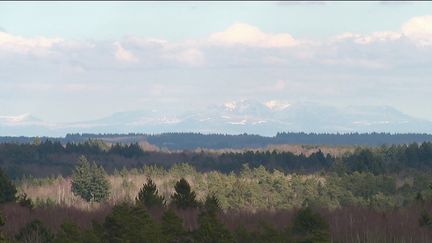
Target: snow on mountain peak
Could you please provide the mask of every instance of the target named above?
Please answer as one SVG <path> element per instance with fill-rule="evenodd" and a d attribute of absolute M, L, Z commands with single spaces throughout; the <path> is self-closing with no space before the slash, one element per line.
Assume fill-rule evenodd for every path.
<path fill-rule="evenodd" d="M 285 109 L 292 105 L 291 104 L 281 101 L 274 100 L 270 100 L 266 102 L 265 101 L 265 106 L 271 110 L 280 111 Z"/>
<path fill-rule="evenodd" d="M 237 106 L 237 102 L 235 101 L 229 101 L 231 102 L 226 102 L 225 101 L 224 106 L 227 110 L 231 111 L 235 110 Z"/>
<path fill-rule="evenodd" d="M 24 114 L 23 114 L 15 116 L 0 116 L 0 121 L 1 121 L 8 124 L 15 124 L 24 122 L 34 120 L 34 119 L 30 114 L 26 113 Z"/>

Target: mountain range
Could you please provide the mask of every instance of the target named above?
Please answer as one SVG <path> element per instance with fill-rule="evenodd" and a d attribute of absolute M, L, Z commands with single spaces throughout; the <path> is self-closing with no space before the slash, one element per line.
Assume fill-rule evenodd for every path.
<path fill-rule="evenodd" d="M 292 104 L 285 102 L 273 100 L 265 102 L 261 102 L 254 100 L 240 100 L 228 102 L 223 104 L 210 106 L 205 109 L 177 113 L 172 111 L 148 109 L 114 113 L 107 117 L 90 121 L 62 123 L 55 123 L 42 120 L 29 114 L 25 114 L 17 116 L 0 116 L 0 136 L 63 136 L 68 133 L 148 133 L 181 132 L 220 133 L 227 134 L 240 134 L 245 133 L 272 136 L 279 132 L 310 132 L 323 133 L 378 132 L 401 133 L 432 133 L 432 122 L 407 115 L 390 106 L 355 106 L 339 107 L 306 102 Z"/>

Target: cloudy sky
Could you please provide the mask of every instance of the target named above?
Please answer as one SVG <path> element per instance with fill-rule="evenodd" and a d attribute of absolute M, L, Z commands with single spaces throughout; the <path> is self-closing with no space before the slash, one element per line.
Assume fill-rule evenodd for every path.
<path fill-rule="evenodd" d="M 0 116 L 10 116 L 28 113 L 45 120 L 56 122 L 87 120 L 103 117 L 119 111 L 174 108 L 178 110 L 191 110 L 238 99 L 279 100 L 292 103 L 308 101 L 338 106 L 357 105 L 385 105 L 392 106 L 412 116 L 432 120 L 432 2 L 354 2 L 128 2 L 72 2 L 44 3 L 0 2 Z"/>

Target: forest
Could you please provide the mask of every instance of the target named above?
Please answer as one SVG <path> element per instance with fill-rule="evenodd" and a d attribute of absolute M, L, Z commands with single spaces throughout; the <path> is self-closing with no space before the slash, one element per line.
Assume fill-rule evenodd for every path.
<path fill-rule="evenodd" d="M 55 142 L 59 142 L 63 144 L 84 142 L 90 139 L 103 141 L 107 143 L 134 143 L 147 142 L 160 148 L 165 148 L 171 150 L 190 150 L 199 148 L 214 149 L 243 148 L 257 148 L 277 144 L 292 144 L 315 145 L 362 145 L 375 146 L 385 144 L 407 144 L 416 142 L 419 143 L 432 141 L 432 135 L 428 134 L 414 133 L 346 133 L 309 133 L 281 132 L 272 137 L 263 136 L 251 134 L 241 134 L 237 135 L 223 134 L 182 133 L 142 134 L 138 133 L 120 134 L 93 134 L 89 133 L 73 134 L 68 134 L 64 137 L 14 137 L 0 136 L 0 143 L 32 143 L 35 139 L 48 140 Z"/>
<path fill-rule="evenodd" d="M 148 150 L 139 143 L 109 143 L 94 139 L 63 144 L 59 141 L 35 139 L 32 143 L 0 143 L 0 183 L 1 241 L 6 242 L 430 242 L 432 238 L 432 142 L 393 145 L 337 147 L 302 146 L 303 150 L 296 152 L 263 149 L 219 150 L 188 150 L 180 151 Z"/>

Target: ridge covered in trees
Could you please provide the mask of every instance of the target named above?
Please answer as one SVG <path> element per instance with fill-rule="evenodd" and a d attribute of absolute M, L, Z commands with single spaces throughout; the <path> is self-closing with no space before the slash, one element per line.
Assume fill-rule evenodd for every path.
<path fill-rule="evenodd" d="M 27 144 L 8 143 L 0 144 L 0 166 L 13 178 L 18 178 L 24 175 L 43 176 L 58 175 L 56 174 L 71 175 L 75 162 L 82 154 L 91 160 L 100 161 L 100 165 L 108 172 L 124 167 L 129 168 L 139 168 L 145 165 L 154 164 L 168 168 L 177 163 L 186 162 L 194 166 L 200 171 L 218 170 L 225 173 L 241 171 L 243 163 L 255 168 L 261 165 L 270 170 L 275 169 L 286 172 L 309 173 L 320 171 L 353 172 L 370 172 L 374 174 L 393 173 L 398 173 L 408 169 L 432 170 L 432 143 L 428 142 L 386 146 L 370 147 L 358 147 L 350 152 L 338 156 L 325 154 L 320 150 L 307 155 L 283 151 L 255 151 L 251 150 L 211 152 L 199 151 L 182 151 L 174 152 L 152 151 L 144 151 L 138 143 L 109 145 L 99 140 L 90 140 L 80 143 L 68 143 L 64 146 L 59 142 L 53 142 L 48 140 L 37 143 Z"/>
<path fill-rule="evenodd" d="M 406 144 L 415 142 L 420 143 L 428 141 L 432 141 L 432 134 L 410 133 L 307 133 L 281 132 L 271 137 L 249 134 L 241 134 L 237 135 L 221 134 L 183 133 L 142 134 L 137 133 L 121 134 L 92 134 L 88 133 L 78 134 L 68 134 L 64 137 L 8 137 L 6 136 L 0 137 L 0 143 L 32 143 L 36 140 L 42 141 L 49 140 L 53 142 L 60 142 L 61 144 L 86 142 L 90 139 L 95 139 L 104 141 L 108 143 L 126 143 L 126 144 L 143 142 L 145 141 L 161 148 L 166 148 L 172 150 L 178 150 L 202 148 L 213 149 L 242 148 L 256 148 L 276 144 L 331 145 L 361 145 L 376 146 L 386 144 Z"/>

